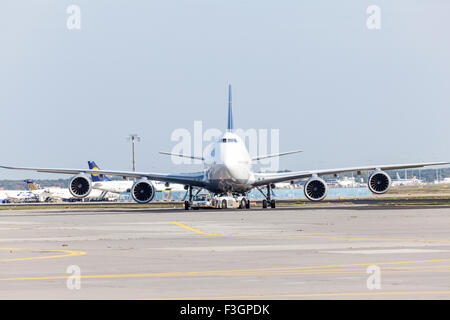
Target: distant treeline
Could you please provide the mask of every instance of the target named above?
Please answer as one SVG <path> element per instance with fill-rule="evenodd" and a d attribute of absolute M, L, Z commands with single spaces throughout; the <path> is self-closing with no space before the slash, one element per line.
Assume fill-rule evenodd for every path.
<path fill-rule="evenodd" d="M 22 190 L 27 189 L 27 186 L 24 180 L 0 180 L 0 188 L 2 188 L 6 190 Z M 36 183 L 42 187 L 57 187 L 66 188 L 68 184 L 69 180 L 70 179 L 49 179 L 45 180 L 34 180 L 35 182 Z"/>
<path fill-rule="evenodd" d="M 432 182 L 438 178 L 443 179 L 450 176 L 450 168 L 445 168 L 441 169 L 407 169 L 407 177 L 410 178 L 415 177 L 422 180 L 426 182 Z M 7 190 L 24 190 L 28 188 L 24 180 L 0 180 L 0 188 Z M 42 187 L 57 187 L 66 188 L 68 184 L 70 179 L 47 179 L 43 180 L 35 180 L 35 183 Z M 404 169 L 400 170 L 395 170 L 387 171 L 394 180 L 396 177 L 396 173 L 398 172 L 401 179 L 405 178 L 405 170 Z M 367 179 L 369 172 L 363 172 L 359 178 L 363 178 L 363 181 L 367 181 Z M 351 173 L 339 175 L 344 176 L 350 177 L 353 175 Z M 289 172 L 289 170 L 283 170 L 279 172 Z M 356 178 L 358 177 L 354 172 L 353 176 Z M 114 178 L 114 180 L 120 180 L 120 178 Z"/>
<path fill-rule="evenodd" d="M 425 182 L 432 182 L 438 179 L 441 180 L 445 178 L 450 177 L 450 168 L 445 168 L 441 169 L 407 169 L 406 171 L 408 180 L 414 177 Z M 398 170 L 391 170 L 385 171 L 390 175 L 392 179 L 397 179 L 397 172 L 402 180 L 405 178 L 405 169 Z M 362 172 L 361 178 L 366 182 L 370 173 L 371 172 Z M 351 172 L 350 174 L 346 174 L 341 176 L 352 176 Z M 357 177 L 356 174 L 353 174 L 354 177 Z"/>

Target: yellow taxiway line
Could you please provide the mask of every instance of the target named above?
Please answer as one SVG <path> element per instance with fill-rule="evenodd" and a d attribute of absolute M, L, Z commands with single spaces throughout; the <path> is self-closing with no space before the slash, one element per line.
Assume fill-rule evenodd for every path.
<path fill-rule="evenodd" d="M 386 241 L 409 242 L 414 242 L 437 243 L 443 243 L 450 242 L 450 239 L 433 239 L 411 238 L 389 238 L 367 237 L 336 236 L 309 235 L 286 235 L 281 238 L 303 238 L 320 239 L 347 240 L 372 241 Z M 205 235 L 227 237 L 271 237 L 270 233 L 267 235 L 257 234 L 259 235 L 243 234 L 218 234 L 205 232 L 183 224 L 178 222 L 171 222 L 172 224 L 177 225 L 183 228 L 198 234 Z"/>
<path fill-rule="evenodd" d="M 48 259 L 61 258 L 75 256 L 85 255 L 87 253 L 83 251 L 62 250 L 52 249 L 40 249 L 18 248 L 0 248 L 0 250 L 11 251 L 23 251 L 40 252 L 44 252 L 61 253 L 63 254 L 44 256 L 34 257 L 14 258 L 0 259 L 0 262 L 23 261 L 30 260 L 37 260 Z"/>
<path fill-rule="evenodd" d="M 172 224 L 174 224 L 186 229 L 194 232 L 198 234 L 206 235 L 217 236 L 230 236 L 232 235 L 220 234 L 211 233 L 203 232 L 201 231 L 185 225 L 178 222 L 172 222 Z"/>
<path fill-rule="evenodd" d="M 351 268 L 356 267 L 375 265 L 381 266 L 426 263 L 449 262 L 450 259 L 434 259 L 432 260 L 422 260 L 369 263 L 359 264 L 334 265 L 295 267 L 242 269 L 181 272 L 142 273 L 122 274 L 86 275 L 81 275 L 80 279 L 102 279 L 125 278 L 160 278 L 183 277 L 209 277 L 213 276 L 232 277 L 271 275 L 305 275 L 328 274 L 366 274 L 365 268 Z M 443 266 L 435 265 L 433 266 L 406 266 L 399 268 L 390 267 L 382 268 L 383 273 L 427 273 L 450 272 L 450 269 L 448 265 Z M 66 279 L 71 276 L 65 275 L 63 276 L 27 277 L 5 278 L 0 278 L 0 281 L 39 280 L 47 280 Z"/>

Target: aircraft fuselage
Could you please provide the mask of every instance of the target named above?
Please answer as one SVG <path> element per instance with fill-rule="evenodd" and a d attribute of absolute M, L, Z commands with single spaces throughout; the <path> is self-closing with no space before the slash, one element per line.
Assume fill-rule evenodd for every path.
<path fill-rule="evenodd" d="M 229 192 L 236 193 L 245 193 L 252 189 L 252 185 L 255 180 L 251 158 L 241 138 L 237 135 L 227 131 L 213 146 L 212 151 L 205 159 L 206 172 L 205 177 L 206 189 L 214 193 L 225 193 Z"/>

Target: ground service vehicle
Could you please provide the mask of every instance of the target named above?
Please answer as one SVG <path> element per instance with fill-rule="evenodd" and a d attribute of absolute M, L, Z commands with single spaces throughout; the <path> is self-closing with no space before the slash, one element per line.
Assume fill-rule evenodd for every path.
<path fill-rule="evenodd" d="M 250 209 L 250 201 L 248 198 L 241 196 L 224 195 L 220 196 L 216 196 L 209 194 L 198 194 L 192 196 L 192 201 L 185 200 L 185 209 L 187 210 L 192 209 L 197 210 L 201 208 L 219 208 Z"/>

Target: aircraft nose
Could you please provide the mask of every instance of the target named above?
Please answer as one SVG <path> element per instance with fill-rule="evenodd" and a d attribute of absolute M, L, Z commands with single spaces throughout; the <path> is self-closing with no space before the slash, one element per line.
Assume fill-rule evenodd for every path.
<path fill-rule="evenodd" d="M 246 170 L 245 166 L 241 164 L 235 159 L 228 159 L 224 161 L 224 164 L 232 178 L 239 181 L 247 181 L 248 179 L 248 170 Z"/>

